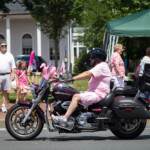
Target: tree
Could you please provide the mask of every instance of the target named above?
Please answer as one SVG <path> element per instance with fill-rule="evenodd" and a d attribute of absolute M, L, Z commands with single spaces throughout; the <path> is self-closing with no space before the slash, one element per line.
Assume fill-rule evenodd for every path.
<path fill-rule="evenodd" d="M 102 47 L 103 35 L 104 35 L 105 27 L 106 22 L 109 21 L 125 16 L 141 11 L 145 9 L 148 9 L 150 5 L 150 1 L 148 0 L 105 0 L 87 0 L 85 3 L 84 7 L 84 11 L 82 15 L 83 19 L 81 26 L 85 27 L 84 34 L 85 32 L 84 37 L 83 37 L 78 40 L 81 40 L 88 48 L 95 47 Z"/>
<path fill-rule="evenodd" d="M 150 3 L 150 1 L 148 0 L 141 0 L 143 1 L 139 0 L 110 0 L 104 1 L 106 0 L 99 0 L 103 3 L 106 3 L 112 12 L 113 18 L 114 19 L 129 15 L 143 10 L 148 9 L 149 9 Z"/>
<path fill-rule="evenodd" d="M 11 0 L 0 0 L 0 11 L 5 12 L 3 13 L 8 13 L 9 12 L 9 8 L 7 6 L 8 3 L 13 2 L 15 1 Z"/>
<path fill-rule="evenodd" d="M 100 46 L 102 43 L 103 36 L 105 28 L 105 23 L 112 18 L 111 16 L 111 12 L 106 4 L 101 3 L 101 1 L 95 0 L 87 0 L 85 3 L 84 7 L 84 11 L 82 15 L 83 17 L 81 26 L 85 27 L 84 33 L 85 33 L 83 37 L 80 37 L 80 39 L 89 49 L 93 47 L 100 47 Z"/>
<path fill-rule="evenodd" d="M 83 4 L 83 0 L 31 0 L 22 0 L 21 4 L 25 6 L 27 10 L 29 10 L 33 18 L 35 18 L 37 22 L 40 22 L 41 30 L 44 33 L 50 38 L 48 39 L 53 39 L 55 42 L 55 65 L 57 68 L 58 64 L 58 57 L 59 45 L 60 39 L 64 37 L 64 36 L 67 32 L 67 30 L 65 27 L 69 25 L 70 21 L 73 20 L 79 21 L 80 15 L 81 10 L 82 12 Z"/>

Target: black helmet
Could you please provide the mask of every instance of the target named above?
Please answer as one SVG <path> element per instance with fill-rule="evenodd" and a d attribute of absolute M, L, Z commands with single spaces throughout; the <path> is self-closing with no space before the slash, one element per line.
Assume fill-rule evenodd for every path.
<path fill-rule="evenodd" d="M 105 61 L 106 59 L 106 53 L 103 49 L 99 48 L 93 48 L 89 53 L 91 59 L 95 59 L 95 61 L 99 62 L 97 61 L 101 62 L 99 61 Z"/>

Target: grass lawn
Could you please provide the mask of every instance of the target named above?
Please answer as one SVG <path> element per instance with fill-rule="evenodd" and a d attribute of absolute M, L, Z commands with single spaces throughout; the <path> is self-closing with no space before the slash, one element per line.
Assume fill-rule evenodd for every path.
<path fill-rule="evenodd" d="M 79 81 L 75 81 L 74 84 L 70 84 L 68 85 L 80 91 L 86 91 L 88 88 L 88 81 L 90 80 L 77 80 Z M 15 103 L 16 97 L 16 93 L 14 91 L 10 91 L 12 92 L 9 92 L 9 96 L 8 103 L 10 102 L 11 103 Z M 26 99 L 32 99 L 32 95 L 33 94 L 29 93 L 28 94 L 26 97 Z M 0 101 L 2 101 L 2 92 L 0 92 Z"/>

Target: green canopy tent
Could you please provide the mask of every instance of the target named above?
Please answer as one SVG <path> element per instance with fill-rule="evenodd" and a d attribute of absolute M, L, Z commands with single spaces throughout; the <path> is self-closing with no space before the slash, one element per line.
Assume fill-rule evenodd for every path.
<path fill-rule="evenodd" d="M 143 11 L 127 16 L 111 21 L 107 22 L 106 25 L 106 30 L 103 41 L 103 47 L 104 49 L 107 53 L 107 61 L 109 61 L 109 59 L 113 52 L 113 48 L 116 43 L 118 42 L 118 38 L 121 37 L 150 37 L 150 9 L 148 9 Z"/>

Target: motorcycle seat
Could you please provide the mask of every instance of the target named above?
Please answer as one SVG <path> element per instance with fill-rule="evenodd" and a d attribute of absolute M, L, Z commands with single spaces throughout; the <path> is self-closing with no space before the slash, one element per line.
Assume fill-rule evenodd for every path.
<path fill-rule="evenodd" d="M 119 95 L 128 96 L 135 96 L 137 93 L 137 89 L 134 87 L 127 87 L 129 88 L 123 87 L 119 87 L 115 88 L 113 92 L 115 96 L 121 96 Z"/>
<path fill-rule="evenodd" d="M 108 107 L 111 103 L 113 100 L 115 96 L 113 92 L 110 92 L 106 97 L 99 102 L 97 103 L 92 104 L 94 105 L 90 105 L 93 107 L 104 106 Z"/>

